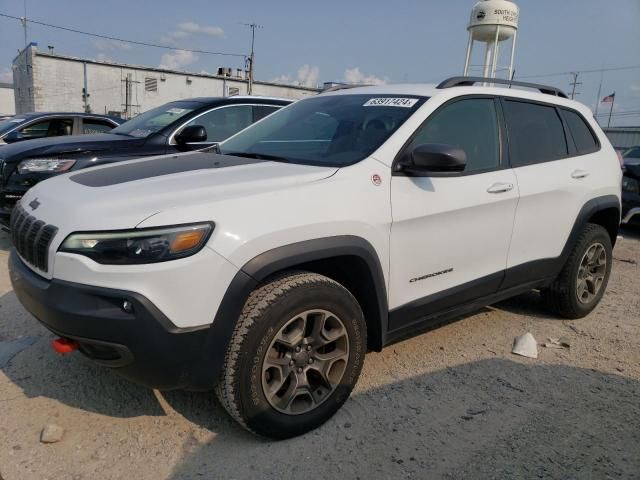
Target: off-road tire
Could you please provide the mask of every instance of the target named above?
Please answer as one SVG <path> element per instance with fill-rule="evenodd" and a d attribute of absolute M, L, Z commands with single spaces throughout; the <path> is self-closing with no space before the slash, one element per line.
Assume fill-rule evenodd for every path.
<path fill-rule="evenodd" d="M 360 374 L 366 350 L 366 326 L 362 311 L 357 301 L 346 288 L 329 278 L 318 274 L 306 272 L 292 272 L 275 278 L 261 285 L 251 293 L 238 320 L 227 351 L 220 379 L 216 387 L 217 397 L 230 415 L 247 430 L 259 435 L 277 439 L 284 439 L 303 434 L 323 424 L 339 409 L 349 396 Z M 315 308 L 330 310 L 341 318 L 349 338 L 349 355 L 342 379 L 330 396 L 313 410 L 299 415 L 288 415 L 273 408 L 265 396 L 262 385 L 262 362 L 274 337 L 290 318 L 302 312 Z"/>
<path fill-rule="evenodd" d="M 578 238 L 574 247 L 561 272 L 550 287 L 543 292 L 548 306 L 554 313 L 569 319 L 576 319 L 585 317 L 595 308 L 601 299 L 606 289 L 610 275 L 613 260 L 611 240 L 609 234 L 602 226 L 589 223 L 584 228 Z M 606 253 L 606 269 L 603 282 L 596 295 L 587 303 L 580 302 L 577 294 L 578 272 L 582 260 L 588 249 L 595 244 L 602 244 Z"/>

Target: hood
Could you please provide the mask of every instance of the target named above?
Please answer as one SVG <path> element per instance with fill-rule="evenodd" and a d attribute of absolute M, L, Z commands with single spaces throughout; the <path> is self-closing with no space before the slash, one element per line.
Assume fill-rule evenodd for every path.
<path fill-rule="evenodd" d="M 0 156 L 8 163 L 19 160 L 27 156 L 32 157 L 35 155 L 46 155 L 68 153 L 77 153 L 85 151 L 99 151 L 109 149 L 109 150 L 142 145 L 146 142 L 147 138 L 138 138 L 114 134 L 104 133 L 105 134 L 87 135 L 79 135 L 52 137 L 22 141 L 9 144 L 2 145 Z"/>
<path fill-rule="evenodd" d="M 107 230 L 134 228 L 146 219 L 158 213 L 174 209 L 189 212 L 195 207 L 211 206 L 211 218 L 215 217 L 215 204 L 221 200 L 228 201 L 236 197 L 248 197 L 271 191 L 281 192 L 291 187 L 329 177 L 336 172 L 337 168 L 309 166 L 196 152 L 176 155 L 166 155 L 93 168 L 52 178 L 37 185 L 26 193 L 21 202 L 26 211 L 35 217 L 59 228 L 61 237 L 74 231 Z M 184 214 L 178 214 L 175 223 L 187 223 Z M 30 204 L 37 205 L 35 211 Z M 54 243 L 63 240 L 59 237 Z"/>

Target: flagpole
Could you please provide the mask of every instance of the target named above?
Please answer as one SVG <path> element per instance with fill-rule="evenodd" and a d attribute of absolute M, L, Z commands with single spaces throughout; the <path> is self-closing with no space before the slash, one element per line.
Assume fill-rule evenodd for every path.
<path fill-rule="evenodd" d="M 597 95 L 597 101 L 595 111 L 596 120 L 597 118 L 598 111 L 599 109 L 599 105 L 601 101 L 601 91 L 604 78 L 604 61 L 603 59 L 602 65 L 599 87 Z"/>
<path fill-rule="evenodd" d="M 612 112 L 615 100 L 615 92 L 612 98 L 611 106 L 610 111 L 607 128 L 609 128 L 610 127 Z"/>
<path fill-rule="evenodd" d="M 598 115 L 599 105 L 601 101 L 601 94 L 602 82 L 602 78 L 601 78 L 599 87 L 597 95 L 597 101 L 596 103 L 594 116 L 596 119 L 597 122 L 598 120 Z"/>

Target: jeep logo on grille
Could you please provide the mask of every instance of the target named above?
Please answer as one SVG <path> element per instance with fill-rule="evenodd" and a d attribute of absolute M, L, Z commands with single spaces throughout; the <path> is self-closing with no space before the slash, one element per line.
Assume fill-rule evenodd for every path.
<path fill-rule="evenodd" d="M 29 205 L 32 209 L 32 210 L 36 210 L 40 205 L 40 203 L 37 198 L 30 202 Z"/>

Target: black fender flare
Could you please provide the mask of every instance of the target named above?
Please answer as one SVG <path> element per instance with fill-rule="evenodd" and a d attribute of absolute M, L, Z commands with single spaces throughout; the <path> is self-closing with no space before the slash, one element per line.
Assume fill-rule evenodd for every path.
<path fill-rule="evenodd" d="M 621 214 L 621 203 L 619 198 L 614 195 L 607 195 L 596 197 L 586 202 L 581 209 L 577 216 L 564 248 L 562 252 L 561 257 L 564 261 L 568 258 L 576 242 L 578 237 L 585 226 L 592 217 L 598 213 L 609 209 L 613 209 L 617 210 L 617 225 L 620 226 Z M 612 238 L 612 245 L 615 245 L 616 234 Z"/>
<path fill-rule="evenodd" d="M 257 286 L 276 273 L 310 263 L 338 257 L 355 256 L 366 264 L 375 290 L 377 309 L 377 316 L 366 320 L 374 322 L 373 328 L 378 331 L 380 340 L 374 348 L 379 349 L 384 345 L 388 326 L 388 310 L 386 284 L 379 258 L 373 246 L 360 236 L 340 235 L 303 241 L 286 245 L 261 253 L 247 262 L 237 273 L 230 283 L 217 311 L 214 320 L 209 329 L 202 353 L 202 357 L 190 383 L 196 388 L 207 388 L 217 382 L 224 364 L 224 358 L 237 321 L 250 294 Z"/>

